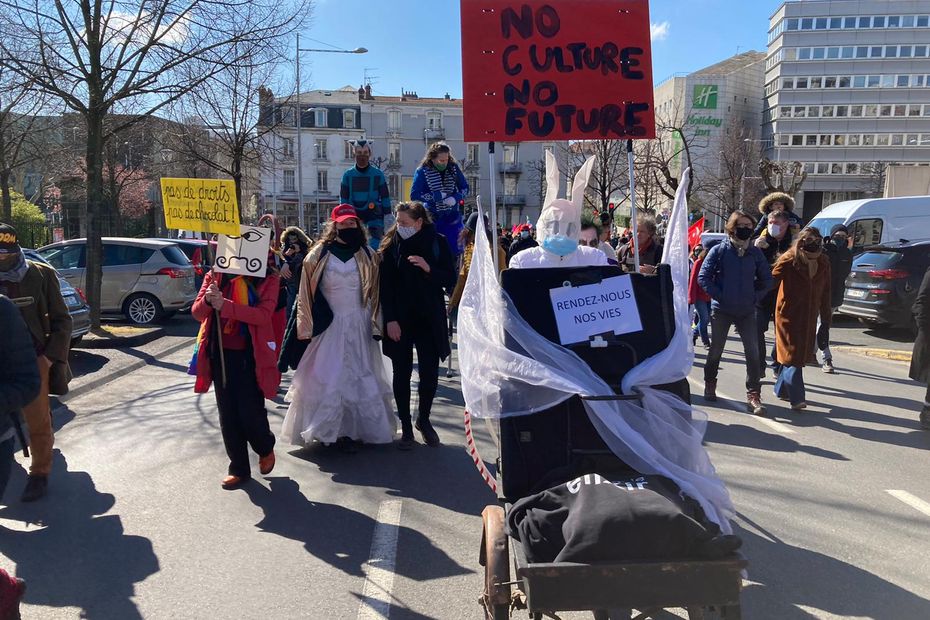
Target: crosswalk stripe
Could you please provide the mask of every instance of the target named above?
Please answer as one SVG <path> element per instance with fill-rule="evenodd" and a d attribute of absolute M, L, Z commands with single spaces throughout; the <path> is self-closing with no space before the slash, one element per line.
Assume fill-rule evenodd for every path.
<path fill-rule="evenodd" d="M 365 567 L 366 577 L 357 618 L 361 620 L 388 620 L 390 616 L 399 530 L 402 508 L 402 500 L 391 500 L 381 502 L 371 544 L 370 558 Z"/>
<path fill-rule="evenodd" d="M 885 490 L 888 494 L 929 517 L 930 517 L 930 503 L 929 503 L 906 491 L 902 490 Z"/>

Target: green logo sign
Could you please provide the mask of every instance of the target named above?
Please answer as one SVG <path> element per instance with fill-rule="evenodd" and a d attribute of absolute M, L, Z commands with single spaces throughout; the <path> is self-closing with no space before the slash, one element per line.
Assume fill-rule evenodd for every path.
<path fill-rule="evenodd" d="M 693 107 L 696 109 L 717 109 L 718 85 L 695 85 L 693 91 Z"/>

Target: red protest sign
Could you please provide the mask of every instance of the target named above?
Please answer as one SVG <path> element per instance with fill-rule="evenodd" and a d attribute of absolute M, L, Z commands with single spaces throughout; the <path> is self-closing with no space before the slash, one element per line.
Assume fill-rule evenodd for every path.
<path fill-rule="evenodd" d="M 647 0 L 461 0 L 465 141 L 526 141 L 590 139 L 646 139 L 655 137 L 649 12 Z"/>

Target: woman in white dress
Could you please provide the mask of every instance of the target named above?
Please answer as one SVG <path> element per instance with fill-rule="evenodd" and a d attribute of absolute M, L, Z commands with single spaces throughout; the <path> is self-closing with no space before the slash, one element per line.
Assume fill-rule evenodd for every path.
<path fill-rule="evenodd" d="M 391 384 L 377 339 L 381 337 L 379 297 L 379 255 L 368 247 L 367 234 L 352 205 L 340 205 L 334 209 L 322 239 L 304 260 L 297 305 L 297 337 L 310 342 L 296 370 L 286 398 L 290 403 L 283 425 L 283 439 L 295 445 L 306 445 L 316 440 L 326 444 L 336 444 L 348 452 L 356 452 L 357 443 L 391 443 L 396 431 Z"/>

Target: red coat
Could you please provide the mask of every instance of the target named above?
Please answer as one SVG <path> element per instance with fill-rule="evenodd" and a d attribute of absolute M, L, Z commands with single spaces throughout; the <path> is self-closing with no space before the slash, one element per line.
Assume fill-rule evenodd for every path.
<path fill-rule="evenodd" d="M 698 278 L 704 259 L 703 255 L 695 261 L 691 271 L 689 283 L 688 296 L 688 303 L 693 304 L 698 301 L 710 303 L 712 299 L 710 295 L 703 290 L 698 282 Z"/>
<path fill-rule="evenodd" d="M 278 301 L 279 289 L 279 277 L 274 275 L 265 278 L 258 288 L 259 302 L 256 306 L 243 306 L 226 299 L 220 312 L 221 318 L 235 320 L 247 325 L 252 339 L 257 382 L 267 400 L 276 397 L 282 374 L 277 370 L 277 362 L 279 347 L 272 320 Z M 218 286 L 222 286 L 222 275 L 210 271 L 206 275 L 201 288 L 190 311 L 195 319 L 202 322 L 206 321 L 205 338 L 197 357 L 195 392 L 204 393 L 209 390 L 213 377 L 208 354 L 210 343 L 216 335 L 215 314 L 212 307 L 204 299 L 205 291 L 215 279 Z"/>

